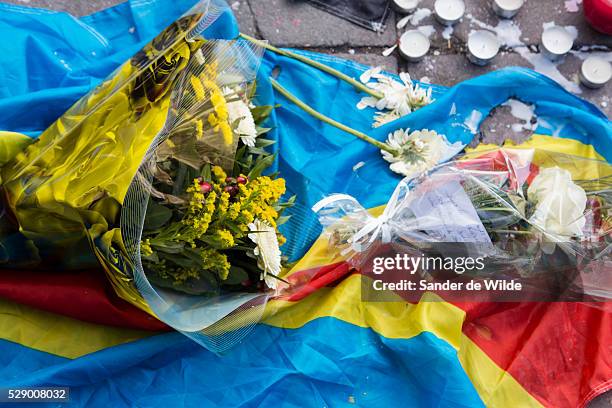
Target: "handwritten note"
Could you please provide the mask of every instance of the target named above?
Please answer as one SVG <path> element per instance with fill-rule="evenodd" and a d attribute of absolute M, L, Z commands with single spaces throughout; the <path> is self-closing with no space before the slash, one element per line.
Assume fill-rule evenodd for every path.
<path fill-rule="evenodd" d="M 469 197 L 459 182 L 455 179 L 446 179 L 434 178 L 423 183 L 414 192 L 416 197 L 411 203 L 410 208 L 417 218 L 423 220 L 423 229 L 431 236 L 441 242 L 459 242 L 482 243 L 488 246 L 492 246 L 491 240 L 478 215 Z"/>

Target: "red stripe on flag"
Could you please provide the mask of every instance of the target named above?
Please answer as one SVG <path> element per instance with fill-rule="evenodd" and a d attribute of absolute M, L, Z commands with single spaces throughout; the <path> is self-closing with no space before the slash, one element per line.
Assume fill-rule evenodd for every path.
<path fill-rule="evenodd" d="M 495 363 L 508 372 L 531 394 L 546 406 L 558 408 L 584 406 L 588 400 L 612 388 L 612 313 L 601 310 L 601 304 L 559 302 L 555 303 L 485 303 L 457 304 L 468 313 L 463 330 Z"/>
<path fill-rule="evenodd" d="M 102 270 L 93 270 L 73 272 L 37 272 L 21 270 L 0 270 L 0 297 L 30 306 L 89 322 L 107 325 L 154 331 L 170 330 L 168 326 L 122 299 L 118 298 Z"/>

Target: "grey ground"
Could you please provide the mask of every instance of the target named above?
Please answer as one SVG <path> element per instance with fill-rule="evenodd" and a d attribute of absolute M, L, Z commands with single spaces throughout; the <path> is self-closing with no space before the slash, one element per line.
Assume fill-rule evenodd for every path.
<path fill-rule="evenodd" d="M 394 26 L 401 16 L 391 15 L 384 33 L 379 34 L 359 27 L 313 7 L 302 0 L 228 0 L 234 10 L 243 32 L 270 41 L 273 45 L 307 49 L 335 55 L 370 65 L 381 65 L 391 72 L 408 71 L 415 80 L 427 77 L 434 83 L 450 86 L 465 79 L 507 66 L 532 66 L 513 49 L 505 49 L 489 67 L 476 67 L 466 60 L 466 40 L 470 30 L 477 28 L 474 19 L 495 27 L 499 21 L 490 8 L 490 0 L 465 0 L 467 7 L 466 17 L 456 27 L 449 42 L 440 35 L 443 29 L 432 16 L 423 19 L 417 26 L 433 25 L 436 30 L 432 37 L 432 49 L 427 57 L 419 63 L 405 63 L 395 53 L 388 57 L 382 57 L 382 51 L 395 43 L 401 31 Z M 581 12 L 568 12 L 564 6 L 564 0 L 527 0 L 526 4 L 514 20 L 520 27 L 522 32 L 521 41 L 537 53 L 543 23 L 554 21 L 558 25 L 576 27 L 579 33 L 573 49 L 578 50 L 585 46 L 599 46 L 597 51 L 612 52 L 612 37 L 597 33 L 585 22 Z M 69 12 L 78 16 L 85 15 L 121 2 L 121 0 L 0 0 L 33 7 L 40 7 Z M 521 140 L 529 135 L 525 132 L 518 134 L 509 129 L 510 125 L 517 122 L 505 106 L 496 111 L 483 128 L 483 141 L 499 143 L 506 137 Z M 605 88 L 596 91 L 582 88 L 581 96 L 596 105 L 610 117 L 612 113 L 612 80 Z M 581 59 L 571 54 L 558 67 L 568 80 L 576 81 Z M 589 405 L 593 408 L 612 407 L 612 393 L 606 393 Z M 419 7 L 433 9 L 434 0 L 422 0 Z M 409 23 L 403 30 L 416 28 Z"/>

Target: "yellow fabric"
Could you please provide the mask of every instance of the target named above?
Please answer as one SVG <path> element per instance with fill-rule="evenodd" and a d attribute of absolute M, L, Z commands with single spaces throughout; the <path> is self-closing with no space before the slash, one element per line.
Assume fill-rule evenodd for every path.
<path fill-rule="evenodd" d="M 23 151 L 34 139 L 20 133 L 4 131 L 0 131 L 0 166 L 2 166 L 17 156 L 17 154 Z"/>
<path fill-rule="evenodd" d="M 587 158 L 601 160 L 606 159 L 596 151 L 592 145 L 588 145 L 574 139 L 562 138 L 546 135 L 534 134 L 526 141 L 520 144 L 516 144 L 511 140 L 506 140 L 503 146 L 506 147 L 520 148 L 524 149 L 537 148 L 550 151 Z M 482 143 L 475 148 L 470 148 L 466 149 L 468 152 L 490 150 L 500 147 L 494 144 L 486 144 Z"/>
<path fill-rule="evenodd" d="M 0 338 L 17 343 L 30 348 L 67 358 L 76 358 L 109 347 L 141 339 L 156 334 L 152 332 L 124 329 L 94 324 L 39 310 L 0 298 Z"/>
<path fill-rule="evenodd" d="M 415 304 L 408 304 L 398 296 L 396 302 L 362 302 L 360 297 L 361 289 L 361 279 L 370 279 L 360 275 L 352 275 L 333 288 L 322 288 L 299 302 L 291 302 L 280 300 L 274 300 L 269 303 L 262 323 L 277 327 L 296 329 L 315 319 L 323 317 L 333 317 L 360 327 L 370 328 L 388 338 L 411 338 L 425 331 L 432 332 L 458 349 L 460 343 L 461 327 L 465 316 L 462 310 L 446 302 L 432 299 Z"/>
<path fill-rule="evenodd" d="M 611 175 L 610 166 L 600 164 L 606 162 L 604 157 L 599 154 L 591 145 L 587 145 L 573 139 L 560 138 L 551 136 L 534 134 L 529 140 L 517 145 L 510 140 L 505 142 L 503 147 L 518 149 L 536 149 L 533 160 L 534 164 L 543 167 L 548 167 L 559 166 L 571 172 L 573 179 L 594 179 L 606 177 Z M 485 151 L 500 148 L 496 145 L 486 144 L 480 144 L 476 148 L 468 149 L 468 157 L 473 157 L 473 155 Z M 576 156 L 587 159 L 594 161 L 571 161 L 569 157 L 554 155 L 558 153 L 570 156 Z"/>

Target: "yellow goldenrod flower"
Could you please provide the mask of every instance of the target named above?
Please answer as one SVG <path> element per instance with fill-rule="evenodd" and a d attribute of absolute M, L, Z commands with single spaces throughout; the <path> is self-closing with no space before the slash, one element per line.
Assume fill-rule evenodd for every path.
<path fill-rule="evenodd" d="M 229 146 L 233 143 L 233 133 L 231 127 L 228 122 L 224 121 L 219 124 L 219 127 L 225 144 Z"/>
<path fill-rule="evenodd" d="M 211 170 L 217 181 L 217 182 L 221 183 L 225 182 L 225 180 L 227 177 L 227 175 L 223 169 L 219 166 L 213 166 Z"/>
<path fill-rule="evenodd" d="M 203 134 L 203 124 L 201 119 L 199 119 L 195 121 L 196 135 L 196 137 L 198 140 L 202 138 Z"/>
<path fill-rule="evenodd" d="M 153 254 L 153 251 L 151 247 L 150 241 L 151 240 L 147 239 L 143 241 L 142 240 L 140 247 L 141 251 L 141 255 L 144 257 L 147 257 Z"/>
<path fill-rule="evenodd" d="M 194 75 L 192 75 L 190 79 L 190 82 L 194 90 L 196 98 L 196 100 L 200 101 L 205 99 L 205 91 L 202 83 L 200 79 Z"/>
<path fill-rule="evenodd" d="M 212 245 L 221 249 L 227 249 L 233 247 L 235 244 L 234 238 L 232 234 L 229 230 L 225 229 L 220 229 L 215 231 L 215 234 L 212 236 L 210 241 Z"/>

